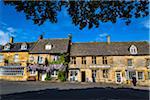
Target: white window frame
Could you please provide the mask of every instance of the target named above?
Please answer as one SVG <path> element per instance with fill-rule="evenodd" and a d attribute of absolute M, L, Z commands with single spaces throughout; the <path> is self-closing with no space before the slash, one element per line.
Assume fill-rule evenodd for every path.
<path fill-rule="evenodd" d="M 131 45 L 130 50 L 130 54 L 137 54 L 137 47 L 135 45 Z"/>
<path fill-rule="evenodd" d="M 14 62 L 17 62 L 15 63 L 19 62 L 19 54 L 15 54 L 14 57 Z"/>
<path fill-rule="evenodd" d="M 77 70 L 70 70 L 70 74 L 68 75 L 70 75 L 70 79 L 68 80 L 73 81 L 78 81 L 78 77 L 79 71 Z"/>
<path fill-rule="evenodd" d="M 24 74 L 24 68 L 0 68 L 0 76 L 23 76 Z"/>
<path fill-rule="evenodd" d="M 4 55 L 2 54 L 0 54 L 0 63 L 3 62 L 4 58 Z"/>
<path fill-rule="evenodd" d="M 136 79 L 140 80 L 144 80 L 144 72 L 137 72 L 137 73 L 138 78 Z M 139 73 L 142 73 L 142 77 L 141 75 L 142 78 L 139 77 Z"/>
<path fill-rule="evenodd" d="M 34 62 L 34 56 L 30 56 L 29 59 L 30 62 Z"/>
<path fill-rule="evenodd" d="M 22 44 L 21 46 L 21 50 L 27 50 L 27 44 Z"/>
<path fill-rule="evenodd" d="M 47 45 L 49 44 L 45 45 L 45 50 L 51 50 L 52 49 L 52 45 Z"/>
<path fill-rule="evenodd" d="M 53 61 L 55 61 L 59 60 L 60 57 L 58 55 L 54 55 L 53 57 Z"/>
<path fill-rule="evenodd" d="M 51 75 L 51 77 L 55 77 L 55 79 L 58 75 L 58 71 L 56 70 L 54 70 Z"/>
<path fill-rule="evenodd" d="M 4 50 L 10 50 L 10 45 L 9 44 L 4 46 Z"/>
<path fill-rule="evenodd" d="M 44 57 L 38 56 L 39 57 L 38 62 L 39 64 L 43 64 L 44 62 Z"/>

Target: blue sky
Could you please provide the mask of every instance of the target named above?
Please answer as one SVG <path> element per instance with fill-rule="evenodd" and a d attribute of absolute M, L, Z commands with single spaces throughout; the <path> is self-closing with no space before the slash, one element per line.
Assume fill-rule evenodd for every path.
<path fill-rule="evenodd" d="M 111 41 L 149 41 L 149 31 L 150 27 L 149 22 L 149 17 L 142 18 L 138 19 L 133 19 L 131 24 L 128 26 L 126 26 L 124 21 L 122 20 L 118 20 L 118 22 L 114 24 L 110 23 L 101 23 L 99 28 L 93 28 L 89 30 L 88 28 L 83 28 L 85 29 L 81 30 L 79 28 L 73 24 L 72 23 L 71 19 L 67 13 L 65 9 L 59 13 L 58 17 L 58 23 L 54 24 L 51 24 L 53 23 L 47 21 L 47 22 L 40 26 L 36 25 L 30 20 L 26 20 L 25 14 L 24 13 L 16 12 L 17 11 L 13 7 L 8 5 L 4 5 L 2 1 L 0 1 L 0 44 L 4 44 L 9 41 L 9 36 L 14 36 L 15 38 L 15 42 L 25 42 L 29 41 L 29 42 L 33 41 L 37 41 L 38 38 L 40 34 L 45 33 L 44 38 L 64 38 L 68 37 L 68 34 L 71 33 L 73 37 L 73 42 L 91 42 L 93 41 L 102 42 L 106 41 L 106 35 L 110 35 L 111 37 Z"/>

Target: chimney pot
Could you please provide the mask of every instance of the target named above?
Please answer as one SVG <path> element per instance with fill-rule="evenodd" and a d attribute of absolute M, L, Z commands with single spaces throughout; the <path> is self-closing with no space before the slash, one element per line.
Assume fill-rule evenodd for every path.
<path fill-rule="evenodd" d="M 72 38 L 72 34 L 68 34 L 69 39 L 71 40 Z"/>
<path fill-rule="evenodd" d="M 107 43 L 110 44 L 110 36 L 108 34 L 107 39 Z"/>
<path fill-rule="evenodd" d="M 40 35 L 39 38 L 39 40 L 42 40 L 43 39 L 43 35 Z"/>
<path fill-rule="evenodd" d="M 9 40 L 10 43 L 13 43 L 14 41 L 14 37 L 11 36 Z"/>

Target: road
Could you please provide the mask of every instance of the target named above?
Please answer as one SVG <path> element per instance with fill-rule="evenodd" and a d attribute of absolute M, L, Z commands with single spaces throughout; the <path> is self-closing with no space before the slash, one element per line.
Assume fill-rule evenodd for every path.
<path fill-rule="evenodd" d="M 148 87 L 133 87 L 131 88 L 127 86 L 116 85 L 110 84 L 91 83 L 59 83 L 41 82 L 14 82 L 4 81 L 0 81 L 0 86 L 1 84 L 0 90 L 1 100 L 84 100 L 82 99 L 91 100 L 149 100 L 149 91 Z"/>

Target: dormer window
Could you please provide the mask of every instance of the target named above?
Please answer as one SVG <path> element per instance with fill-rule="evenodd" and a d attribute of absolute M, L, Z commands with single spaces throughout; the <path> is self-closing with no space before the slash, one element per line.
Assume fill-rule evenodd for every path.
<path fill-rule="evenodd" d="M 135 45 L 131 45 L 130 49 L 130 53 L 133 54 L 137 54 L 137 47 Z"/>
<path fill-rule="evenodd" d="M 45 50 L 51 50 L 52 49 L 52 45 L 48 44 L 49 45 L 45 45 Z"/>
<path fill-rule="evenodd" d="M 21 50 L 27 50 L 27 44 L 25 43 L 24 42 L 21 46 Z"/>
<path fill-rule="evenodd" d="M 4 47 L 4 50 L 10 50 L 10 44 L 6 44 Z"/>

